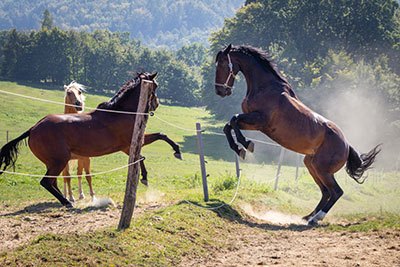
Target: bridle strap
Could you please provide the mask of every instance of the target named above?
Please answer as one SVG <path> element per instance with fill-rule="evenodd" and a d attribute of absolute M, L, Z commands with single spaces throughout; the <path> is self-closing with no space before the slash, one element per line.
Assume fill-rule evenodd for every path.
<path fill-rule="evenodd" d="M 229 53 L 227 54 L 228 62 L 228 66 L 230 71 L 228 76 L 224 84 L 216 83 L 215 84 L 215 85 L 224 87 L 225 88 L 233 89 L 233 86 L 229 86 L 228 83 L 231 77 L 233 77 L 234 80 L 235 78 L 235 74 L 233 72 L 233 66 Z"/>

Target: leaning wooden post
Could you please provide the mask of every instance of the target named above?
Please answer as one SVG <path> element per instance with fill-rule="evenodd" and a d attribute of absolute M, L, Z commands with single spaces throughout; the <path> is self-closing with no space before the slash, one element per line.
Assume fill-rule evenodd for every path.
<path fill-rule="evenodd" d="M 204 151 L 201 131 L 201 127 L 200 123 L 196 123 L 197 141 L 199 154 L 201 171 L 202 177 L 203 189 L 204 197 L 204 201 L 206 201 L 206 203 L 209 199 L 208 192 L 207 177 L 205 163 L 204 155 Z"/>
<path fill-rule="evenodd" d="M 279 159 L 278 167 L 276 175 L 275 180 L 274 190 L 276 191 L 278 188 L 278 179 L 279 181 L 281 167 L 284 155 L 285 149 L 286 148 L 282 147 L 281 148 Z"/>
<path fill-rule="evenodd" d="M 128 167 L 128 172 L 124 202 L 118 227 L 118 230 L 122 230 L 128 228 L 130 225 L 135 205 L 138 182 L 139 172 L 139 164 L 133 164 Z M 135 115 L 133 131 L 132 136 L 129 153 L 129 164 L 139 160 L 140 157 L 140 153 L 143 141 L 146 124 L 148 117 L 147 115 L 140 115 Z M 147 107 L 150 90 L 144 88 L 147 84 L 142 79 L 142 83 L 140 87 L 140 94 L 137 109 L 136 109 L 138 113 L 144 113 Z"/>

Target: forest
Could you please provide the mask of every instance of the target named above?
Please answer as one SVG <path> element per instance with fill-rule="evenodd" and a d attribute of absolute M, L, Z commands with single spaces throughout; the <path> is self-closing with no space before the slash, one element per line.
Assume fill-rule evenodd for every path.
<path fill-rule="evenodd" d="M 17 0 L 1 0 L 0 5 L 0 29 L 8 29 L 15 28 L 21 30 L 35 30 L 39 28 L 43 12 L 46 8 L 53 16 L 55 25 L 64 30 L 70 29 L 80 31 L 87 31 L 92 32 L 96 30 L 107 29 L 113 32 L 129 32 L 131 37 L 141 41 L 152 47 L 160 47 L 177 49 L 184 45 L 195 42 L 206 44 L 210 32 L 222 26 L 224 18 L 233 16 L 236 10 L 243 4 L 244 0 L 209 0 L 205 1 L 187 0 L 180 1 L 168 0 L 134 0 L 126 1 L 121 0 L 105 1 L 73 1 L 63 0 L 57 1 L 45 0 L 39 1 Z"/>
<path fill-rule="evenodd" d="M 39 29 L 26 31 L 11 29 L 0 32 L 0 79 L 59 86 L 74 80 L 86 85 L 94 92 L 108 95 L 118 89 L 125 80 L 130 78 L 134 72 L 145 70 L 159 72 L 159 95 L 163 103 L 184 106 L 204 106 L 217 118 L 227 118 L 240 111 L 240 103 L 245 93 L 244 80 L 240 78 L 236 81 L 234 94 L 228 98 L 221 99 L 214 93 L 214 62 L 216 53 L 229 43 L 236 45 L 244 44 L 262 48 L 267 51 L 280 70 L 288 79 L 296 92 L 305 103 L 324 115 L 340 121 L 337 104 L 343 105 L 347 102 L 352 110 L 357 110 L 356 102 L 367 110 L 353 120 L 359 121 L 366 117 L 375 118 L 379 123 L 365 122 L 374 126 L 374 131 L 381 131 L 384 136 L 395 143 L 400 143 L 400 50 L 400 11 L 398 2 L 393 0 L 361 1 L 286 1 L 270 0 L 266 1 L 248 0 L 232 18 L 225 19 L 223 26 L 210 35 L 210 47 L 200 43 L 192 43 L 182 46 L 178 49 L 152 48 L 128 32 L 109 29 L 89 31 L 85 30 L 63 29 L 57 25 L 54 14 L 47 10 L 41 14 Z M 327 101 L 333 99 L 337 103 Z M 349 113 L 341 116 L 348 117 Z"/>

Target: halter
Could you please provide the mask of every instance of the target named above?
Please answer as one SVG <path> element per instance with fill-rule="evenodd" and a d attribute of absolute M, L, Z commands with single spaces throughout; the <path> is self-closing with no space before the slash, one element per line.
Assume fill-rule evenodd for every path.
<path fill-rule="evenodd" d="M 233 66 L 229 53 L 227 54 L 228 62 L 228 66 L 230 71 L 228 76 L 224 84 L 219 83 L 215 83 L 216 86 L 220 86 L 226 89 L 229 88 L 229 89 L 233 89 L 233 86 L 229 86 L 228 83 L 232 75 L 233 79 L 235 79 L 235 74 L 233 72 Z"/>

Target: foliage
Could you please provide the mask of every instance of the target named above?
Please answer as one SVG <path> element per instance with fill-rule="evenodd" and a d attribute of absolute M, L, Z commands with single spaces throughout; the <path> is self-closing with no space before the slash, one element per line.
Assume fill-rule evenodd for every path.
<path fill-rule="evenodd" d="M 0 44 L 2 49 L 1 66 L 1 76 L 6 79 L 37 83 L 50 83 L 60 85 L 75 80 L 92 88 L 96 91 L 106 94 L 117 90 L 125 80 L 130 79 L 136 71 L 157 71 L 159 75 L 159 96 L 167 103 L 191 106 L 198 104 L 201 78 L 195 67 L 191 69 L 190 65 L 197 64 L 205 57 L 205 48 L 199 44 L 182 48 L 178 54 L 164 50 L 151 50 L 142 46 L 139 41 L 131 40 L 128 33 L 114 33 L 104 30 L 91 33 L 72 31 L 65 31 L 55 28 L 29 32 L 21 32 L 14 30 L 3 32 Z"/>
<path fill-rule="evenodd" d="M 54 26 L 67 30 L 72 29 L 80 31 L 93 31 L 107 29 L 111 31 L 129 32 L 132 37 L 152 46 L 159 46 L 177 49 L 186 44 L 194 42 L 199 42 L 205 45 L 211 29 L 222 25 L 224 18 L 233 15 L 235 10 L 245 1 L 241 0 L 222 0 L 204 1 L 186 0 L 182 1 L 164 0 L 158 0 L 146 1 L 142 0 L 126 1 L 121 0 L 105 1 L 70 1 L 66 0 L 54 1 L 3 0 L 0 4 L 0 29 L 8 29 L 15 28 L 19 30 L 26 30 L 39 29 L 41 21 L 40 17 L 46 9 L 53 15 Z"/>
<path fill-rule="evenodd" d="M 384 110 L 380 113 L 385 119 L 376 125 L 377 129 L 385 129 L 383 140 L 393 140 L 398 145 L 399 127 L 399 107 L 400 52 L 399 48 L 400 14 L 399 4 L 392 0 L 366 1 L 290 1 L 265 1 L 253 0 L 246 1 L 246 5 L 237 12 L 235 17 L 226 20 L 223 27 L 212 34 L 210 52 L 213 57 L 203 67 L 202 101 L 208 110 L 219 118 L 229 119 L 233 114 L 241 112 L 240 105 L 246 90 L 243 79 L 235 81 L 235 89 L 233 95 L 222 99 L 215 94 L 213 84 L 215 69 L 213 63 L 216 53 L 229 43 L 236 45 L 246 44 L 262 48 L 268 51 L 280 69 L 289 80 L 300 99 L 313 109 L 323 114 L 327 114 L 326 107 L 327 99 L 332 100 L 345 91 L 357 92 L 364 97 L 381 99 L 380 106 L 384 106 Z"/>

